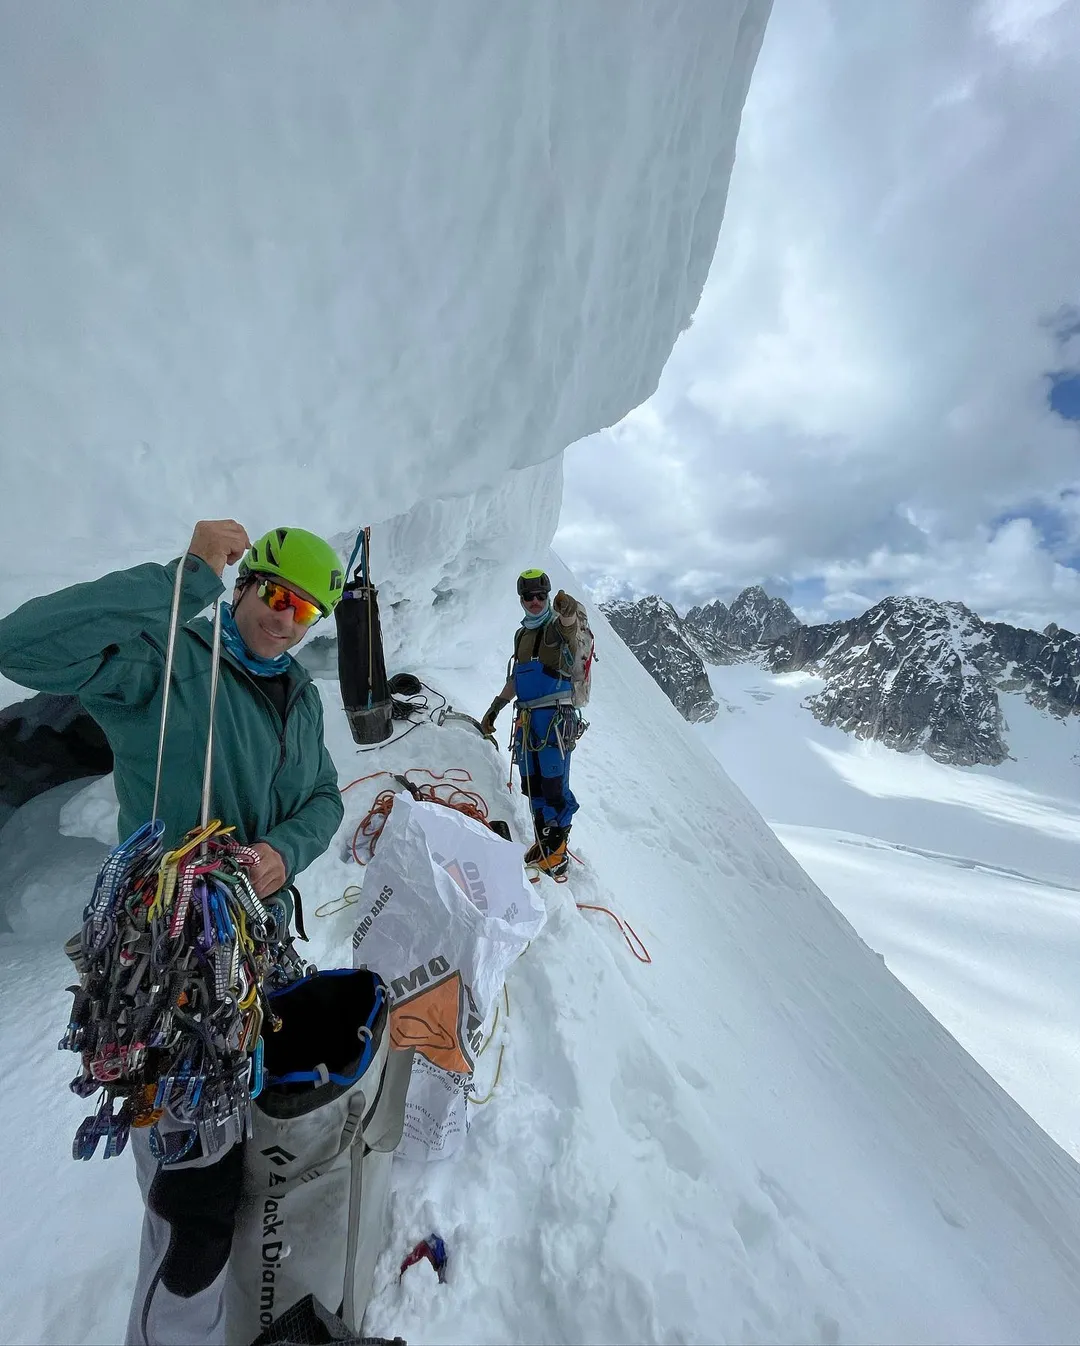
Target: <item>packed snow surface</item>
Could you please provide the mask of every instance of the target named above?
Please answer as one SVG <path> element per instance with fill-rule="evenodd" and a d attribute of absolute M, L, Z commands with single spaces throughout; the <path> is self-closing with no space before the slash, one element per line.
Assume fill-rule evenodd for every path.
<path fill-rule="evenodd" d="M 714 723 L 700 731 L 725 768 L 769 821 L 785 845 L 894 972 L 1031 1115 L 1074 1157 L 1080 1157 L 1080 980 L 1080 808 L 1076 790 L 1080 765 L 1080 716 L 1062 720 L 1033 707 L 1020 694 L 1001 694 L 1011 755 L 1000 767 L 949 767 L 916 752 L 906 755 L 819 724 L 801 703 L 819 688 L 821 680 L 801 674 L 773 676 L 751 664 L 709 669 L 714 690 L 727 706 Z"/>
<path fill-rule="evenodd" d="M 424 1166 L 398 1161 L 388 1240 L 366 1329 L 416 1342 L 816 1341 L 995 1342 L 1076 1341 L 1080 1310 L 1080 1170 L 944 1031 L 821 895 L 624 647 L 597 615 L 600 654 L 589 729 L 575 759 L 574 786 L 583 804 L 572 839 L 580 860 L 565 887 L 543 882 L 549 922 L 508 976 L 509 1005 L 477 1070 L 481 1097 L 499 1078 L 458 1159 Z M 10 1212 L 1 1249 L 10 1273 L 4 1312 L 12 1341 L 107 1341 L 120 1335 L 133 1278 L 139 1207 L 128 1159 L 74 1166 L 65 1156 L 84 1106 L 65 1092 L 74 1060 L 54 1050 L 69 1007 L 60 941 L 73 928 L 105 846 L 70 833 L 100 831 L 107 787 L 72 784 L 34 801 L 13 817 L 3 838 L 0 892 L 14 934 L 0 936 L 5 1123 L 21 1144 L 8 1148 L 2 1178 Z M 361 754 L 350 740 L 334 682 L 322 681 L 330 744 L 344 785 L 375 770 L 465 768 L 492 809 L 526 836 L 522 799 L 506 790 L 507 759 L 460 722 L 418 727 L 392 746 Z M 339 900 L 362 877 L 348 845 L 384 776 L 346 789 L 346 817 L 333 846 L 302 878 L 306 909 L 340 908 L 312 919 L 314 961 L 348 966 L 355 913 Z M 511 592 L 452 668 L 418 652 L 441 643 L 439 609 L 410 666 L 457 707 L 477 712 L 501 682 L 503 646 L 517 616 Z M 421 1268 L 396 1281 L 401 1258 L 432 1231 L 446 1239 L 452 1261 L 445 1286 Z M 653 963 L 637 962 L 610 916 L 574 904 L 608 906 L 640 934 Z"/>
<path fill-rule="evenodd" d="M 768 4 L 434 5 L 373 4 L 202 8 L 196 25 L 184 7 L 41 2 L 6 12 L 0 58 L 2 216 L 0 436 L 10 455 L 0 606 L 121 564 L 176 555 L 198 516 L 235 515 L 252 531 L 287 520 L 341 534 L 374 521 L 391 659 L 475 715 L 502 683 L 516 609 L 511 573 L 542 557 L 557 511 L 560 448 L 621 414 L 648 392 L 701 287 L 717 234 L 740 109 Z M 492 1089 L 458 1161 L 397 1166 L 391 1220 L 366 1329 L 422 1342 L 796 1341 L 1028 1342 L 1076 1340 L 1080 1313 L 1080 1170 L 897 981 L 802 871 L 598 615 L 600 650 L 590 729 L 575 759 L 577 865 L 567 886 L 543 885 L 550 920 L 508 977 L 509 1005 L 482 1060 Z M 6 823 L 0 850 L 0 1063 L 4 1131 L 3 1322 L 12 1342 L 119 1340 L 134 1276 L 140 1210 L 129 1158 L 76 1165 L 66 1156 L 84 1107 L 66 1091 L 74 1059 L 58 1052 L 72 974 L 62 955 L 103 855 L 108 786 L 72 783 L 32 801 Z M 354 750 L 333 679 L 322 679 L 328 738 L 343 784 L 388 767 L 461 768 L 521 837 L 527 823 L 501 754 L 460 723 L 423 726 L 375 753 Z M 362 879 L 348 842 L 382 780 L 350 786 L 339 836 L 301 879 L 319 965 L 348 965 L 353 916 L 342 895 Z M 445 1286 L 418 1267 L 397 1280 L 401 1257 L 433 1230 L 450 1248 Z M 610 916 L 576 903 L 608 907 L 636 928 L 653 961 L 637 962 Z"/>

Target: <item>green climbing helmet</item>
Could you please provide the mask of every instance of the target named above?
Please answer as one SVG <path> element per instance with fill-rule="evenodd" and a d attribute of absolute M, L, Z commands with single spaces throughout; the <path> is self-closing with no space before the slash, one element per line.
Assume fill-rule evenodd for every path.
<path fill-rule="evenodd" d="M 517 590 L 519 597 L 523 597 L 525 593 L 542 593 L 545 597 L 550 593 L 551 585 L 549 577 L 543 570 L 534 568 L 521 571 L 517 581 Z"/>
<path fill-rule="evenodd" d="M 238 566 L 240 580 L 256 574 L 276 577 L 306 592 L 318 603 L 325 617 L 332 613 L 343 594 L 345 577 L 343 564 L 336 550 L 322 538 L 304 529 L 279 527 L 269 531 L 254 541 Z"/>

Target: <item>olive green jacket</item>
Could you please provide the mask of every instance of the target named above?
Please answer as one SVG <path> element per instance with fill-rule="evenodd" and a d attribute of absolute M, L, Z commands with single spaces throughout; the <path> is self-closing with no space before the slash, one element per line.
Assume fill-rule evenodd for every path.
<path fill-rule="evenodd" d="M 39 691 L 76 695 L 104 732 L 114 753 L 121 840 L 151 818 L 169 616 L 177 563 L 166 565 L 144 564 L 31 600 L 0 621 L 0 672 L 17 683 Z M 282 855 L 290 881 L 328 847 L 343 815 L 336 770 L 324 743 L 322 702 L 313 681 L 298 662 L 291 660 L 284 720 L 255 678 L 223 648 L 215 724 L 210 816 L 235 825 L 238 840 L 267 842 Z M 211 622 L 196 617 L 224 590 L 220 579 L 201 558 L 186 558 L 157 816 L 165 822 L 165 846 L 173 845 L 199 821 L 208 720 L 212 637 Z"/>

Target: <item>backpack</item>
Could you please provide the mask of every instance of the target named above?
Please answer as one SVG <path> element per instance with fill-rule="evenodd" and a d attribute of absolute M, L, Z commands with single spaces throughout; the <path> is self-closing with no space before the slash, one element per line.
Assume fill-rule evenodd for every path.
<path fill-rule="evenodd" d="M 570 643 L 563 634 L 557 617 L 552 618 L 552 624 L 559 633 L 562 640 L 562 655 L 563 675 L 572 681 L 572 703 L 577 709 L 588 705 L 591 692 L 592 666 L 596 659 L 594 635 L 589 625 L 585 607 L 578 601 L 577 606 L 577 625 L 578 637 L 576 653 L 571 654 Z M 544 627 L 536 628 L 532 658 L 536 657 Z M 511 677 L 517 655 L 517 647 L 515 642 L 515 651 L 508 662 L 507 677 Z"/>
<path fill-rule="evenodd" d="M 253 1109 L 251 1138 L 245 1149 L 243 1186 L 226 1279 L 226 1340 L 249 1344 L 284 1311 L 302 1303 L 309 1294 L 332 1306 L 353 1333 L 358 1334 L 371 1291 L 376 1260 L 385 1246 L 392 1154 L 402 1135 L 413 1051 L 391 1050 L 388 993 L 380 977 L 364 968 L 317 971 L 269 995 L 269 1004 L 283 1026 L 265 1039 L 265 1085 Z"/>
<path fill-rule="evenodd" d="M 572 696 L 575 707 L 581 708 L 588 704 L 591 691 L 592 666 L 595 660 L 595 643 L 594 634 L 588 624 L 587 612 L 583 604 L 577 603 L 578 643 L 571 674 L 573 687 Z"/>

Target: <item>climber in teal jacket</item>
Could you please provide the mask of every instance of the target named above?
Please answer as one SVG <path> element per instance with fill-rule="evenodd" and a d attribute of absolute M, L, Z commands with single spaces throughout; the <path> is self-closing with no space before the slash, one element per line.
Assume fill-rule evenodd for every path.
<path fill-rule="evenodd" d="M 341 562 L 328 544 L 301 529 L 279 529 L 259 541 L 245 560 L 231 612 L 227 615 L 215 729 L 210 816 L 236 826 L 237 839 L 256 846 L 263 858 L 253 877 L 261 897 L 278 890 L 326 850 L 343 815 L 336 770 L 324 743 L 322 701 L 309 675 L 286 651 L 307 632 L 313 605 L 319 616 L 328 615 L 341 591 Z M 0 621 L 0 673 L 36 691 L 76 695 L 103 730 L 114 753 L 120 840 L 151 819 L 167 632 L 177 560 L 167 565 L 143 564 L 30 601 Z M 158 815 L 165 822 L 164 845 L 171 848 L 199 821 L 208 715 L 212 629 L 209 620 L 196 617 L 222 593 L 221 571 L 244 554 L 248 537 L 238 523 L 219 521 L 198 524 L 186 558 Z M 307 607 L 300 615 L 294 606 L 270 607 L 267 592 L 280 604 L 284 588 Z M 285 534 L 284 544 L 274 549 L 276 534 Z"/>
<path fill-rule="evenodd" d="M 212 654 L 212 624 L 197 616 L 221 594 L 224 566 L 241 561 L 232 604 L 222 608 L 221 676 L 215 713 L 210 815 L 236 827 L 235 835 L 260 855 L 250 875 L 260 898 L 274 895 L 328 847 L 344 813 L 335 768 L 324 744 L 321 697 L 306 671 L 288 653 L 314 621 L 330 615 L 343 590 L 343 566 L 330 544 L 300 528 L 276 528 L 250 545 L 246 531 L 233 520 L 199 522 L 185 558 L 158 814 L 165 825 L 163 844 L 172 848 L 200 819 Z M 113 750 L 121 840 L 151 818 L 170 610 L 178 560 L 166 565 L 146 563 L 30 601 L 0 621 L 0 673 L 37 691 L 76 695 L 105 733 Z M 161 1346 L 198 1341 L 213 1346 L 223 1341 L 225 1278 L 242 1186 L 243 1143 L 205 1157 L 197 1141 L 188 1160 L 160 1166 L 141 1128 L 131 1134 L 137 1174 L 146 1206 L 138 1271 L 126 1341 Z"/>

